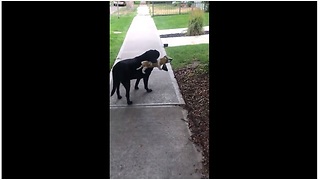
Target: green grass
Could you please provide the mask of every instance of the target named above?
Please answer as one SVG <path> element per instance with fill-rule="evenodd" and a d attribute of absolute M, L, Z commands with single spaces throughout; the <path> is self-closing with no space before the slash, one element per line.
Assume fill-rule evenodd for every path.
<path fill-rule="evenodd" d="M 183 28 L 187 28 L 188 26 L 189 14 L 183 14 L 179 15 L 175 15 L 159 16 L 154 16 L 153 18 L 155 23 L 158 30 L 166 29 Z M 209 13 L 204 13 L 204 26 L 209 26 Z"/>
<path fill-rule="evenodd" d="M 111 70 L 111 66 L 112 67 L 117 56 L 124 40 L 127 32 L 130 26 L 132 21 L 136 14 L 136 8 L 134 12 L 121 12 L 121 14 L 119 20 L 117 17 L 117 13 L 114 13 L 114 14 L 110 16 L 110 69 L 108 70 Z M 121 34 L 117 34 L 113 33 L 116 31 L 121 32 Z"/>
<path fill-rule="evenodd" d="M 197 61 L 199 62 L 201 67 L 203 67 L 206 72 L 208 72 L 209 56 L 209 45 L 207 44 L 201 44 L 197 45 L 189 45 L 185 46 L 169 47 L 166 48 L 166 53 L 167 51 L 168 56 L 172 57 L 173 59 L 171 63 L 173 69 L 177 69 L 182 68 L 188 65 L 194 63 L 192 62 Z"/>

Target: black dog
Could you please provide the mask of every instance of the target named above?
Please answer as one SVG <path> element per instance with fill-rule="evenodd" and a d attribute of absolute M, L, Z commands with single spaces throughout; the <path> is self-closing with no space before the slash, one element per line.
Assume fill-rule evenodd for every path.
<path fill-rule="evenodd" d="M 148 88 L 148 83 L 149 77 L 153 69 L 154 68 L 149 68 L 145 70 L 145 74 L 142 73 L 142 70 L 135 70 L 140 67 L 142 61 L 151 61 L 152 63 L 156 63 L 160 55 L 159 51 L 155 50 L 148 50 L 143 54 L 132 59 L 128 59 L 120 61 L 116 64 L 114 66 L 112 71 L 113 79 L 113 88 L 111 93 L 111 97 L 115 92 L 116 89 L 117 91 L 118 100 L 119 99 L 123 98 L 120 96 L 119 87 L 121 82 L 122 83 L 126 90 L 126 94 L 127 102 L 128 105 L 132 104 L 132 101 L 130 101 L 130 80 L 135 79 L 137 79 L 135 85 L 135 89 L 139 89 L 138 85 L 142 77 L 144 82 L 144 86 L 147 92 L 151 92 L 152 90 Z M 168 71 L 166 65 L 164 64 L 162 68 L 164 70 Z M 170 61 L 172 59 L 168 59 L 166 56 L 162 58 L 166 58 Z"/>

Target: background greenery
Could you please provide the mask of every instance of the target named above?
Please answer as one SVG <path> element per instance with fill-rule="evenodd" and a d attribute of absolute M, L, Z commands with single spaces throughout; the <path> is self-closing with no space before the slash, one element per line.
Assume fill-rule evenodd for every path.
<path fill-rule="evenodd" d="M 180 14 L 182 15 L 177 15 L 159 16 L 154 16 L 153 18 L 155 23 L 158 30 L 166 29 L 183 28 L 187 28 L 190 14 Z M 209 26 L 209 13 L 204 13 L 204 26 Z"/>
<path fill-rule="evenodd" d="M 136 7 L 135 7 L 134 11 L 124 10 L 122 11 L 119 20 L 116 13 L 110 16 L 110 69 L 108 70 L 111 70 L 111 66 L 112 67 L 117 56 L 124 40 L 127 32 L 130 26 L 133 19 L 136 15 L 137 14 Z M 113 32 L 121 32 L 120 34 L 116 34 Z"/>

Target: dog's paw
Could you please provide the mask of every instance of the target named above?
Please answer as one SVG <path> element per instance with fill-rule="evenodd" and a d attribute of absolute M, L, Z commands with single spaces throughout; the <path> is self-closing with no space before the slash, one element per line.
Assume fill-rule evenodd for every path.
<path fill-rule="evenodd" d="M 148 94 L 150 92 L 152 92 L 152 89 L 147 89 Z"/>
<path fill-rule="evenodd" d="M 122 97 L 123 96 L 118 96 L 118 99 L 121 99 Z"/>
<path fill-rule="evenodd" d="M 130 105 L 133 103 L 132 101 L 128 101 L 127 104 Z"/>

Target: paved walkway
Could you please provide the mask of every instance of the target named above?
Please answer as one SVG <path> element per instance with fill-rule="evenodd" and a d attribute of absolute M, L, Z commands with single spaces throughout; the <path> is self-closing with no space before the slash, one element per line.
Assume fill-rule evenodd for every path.
<path fill-rule="evenodd" d="M 161 35 L 167 34 L 180 33 L 185 33 L 187 32 L 187 28 L 178 28 L 174 29 L 168 29 L 158 30 L 158 34 Z M 209 31 L 209 26 L 204 26 L 203 29 L 205 31 Z"/>
<path fill-rule="evenodd" d="M 182 119 L 186 119 L 186 111 L 182 109 L 179 105 L 184 104 L 171 68 L 170 64 L 167 64 L 169 71 L 161 71 L 155 68 L 150 76 L 149 83 L 149 88 L 154 90 L 150 93 L 146 93 L 143 87 L 143 81 L 140 81 L 140 90 L 134 90 L 134 84 L 135 80 L 131 80 L 131 88 L 130 95 L 134 105 L 128 106 L 125 99 L 118 100 L 116 95 L 110 98 L 110 178 L 155 178 L 168 179 L 177 178 L 181 179 L 198 178 L 202 177 L 197 170 L 201 168 L 201 154 L 189 139 L 190 133 L 186 123 Z M 119 60 L 134 57 L 141 54 L 150 49 L 157 49 L 160 53 L 160 57 L 167 55 L 164 49 L 153 20 L 149 15 L 147 6 L 141 5 L 138 9 L 138 15 L 134 18 L 118 55 Z M 124 98 L 125 93 L 124 88 L 121 84 L 120 91 Z M 110 87 L 112 87 L 112 75 L 110 72 Z M 167 54 L 174 59 L 174 54 Z"/>
<path fill-rule="evenodd" d="M 168 47 L 182 46 L 186 45 L 205 44 L 209 44 L 209 34 L 205 34 L 207 35 L 193 36 L 178 37 L 166 38 L 161 38 L 162 43 L 167 44 L 168 44 Z M 185 33 L 187 30 L 187 28 L 179 28 L 177 29 L 172 29 L 158 30 L 158 35 L 170 34 L 179 33 Z M 205 26 L 204 29 L 205 31 L 209 31 L 209 26 Z"/>

